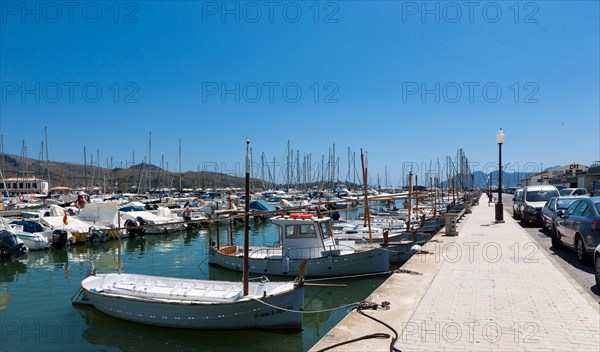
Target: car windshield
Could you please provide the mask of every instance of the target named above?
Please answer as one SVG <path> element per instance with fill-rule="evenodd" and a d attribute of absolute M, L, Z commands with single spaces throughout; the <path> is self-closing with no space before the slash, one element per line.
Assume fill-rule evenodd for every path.
<path fill-rule="evenodd" d="M 526 195 L 526 200 L 530 202 L 535 202 L 546 201 L 553 197 L 558 196 L 558 192 L 556 191 L 528 191 Z"/>
<path fill-rule="evenodd" d="M 572 194 L 573 190 L 574 189 L 562 189 L 564 190 L 560 190 L 559 193 L 562 196 L 567 196 Z"/>
<path fill-rule="evenodd" d="M 558 199 L 556 208 L 559 209 L 564 209 L 568 208 L 569 205 L 573 203 L 576 199 Z"/>

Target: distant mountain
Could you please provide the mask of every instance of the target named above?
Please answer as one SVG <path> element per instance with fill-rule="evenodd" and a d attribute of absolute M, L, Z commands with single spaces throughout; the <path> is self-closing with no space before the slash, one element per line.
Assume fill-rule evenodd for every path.
<path fill-rule="evenodd" d="M 128 168 L 131 169 L 138 169 L 155 170 L 164 170 L 156 165 L 144 163 L 139 163 Z"/>
<path fill-rule="evenodd" d="M 529 177 L 534 174 L 530 172 L 503 172 L 502 177 L 503 175 L 502 181 L 503 187 L 516 187 L 520 185 L 521 179 Z M 474 174 L 475 177 L 474 182 L 475 187 L 484 188 L 489 188 L 489 183 L 488 179 L 490 175 L 481 171 L 476 171 Z M 498 171 L 491 172 L 492 180 L 492 186 L 498 186 Z"/>
<path fill-rule="evenodd" d="M 50 187 L 61 186 L 66 186 L 74 189 L 98 187 L 127 192 L 137 188 L 145 190 L 149 187 L 153 189 L 161 188 L 179 188 L 180 182 L 180 173 L 166 171 L 154 165 L 148 164 L 138 164 L 128 168 L 119 168 L 110 169 L 101 167 L 70 162 L 44 161 L 7 154 L 0 154 L 0 168 L 5 179 L 17 177 L 26 178 L 34 177 L 48 180 L 48 170 L 50 175 Z M 210 188 L 244 188 L 245 178 L 221 173 L 203 171 L 199 172 L 186 171 L 181 173 L 181 184 L 182 188 L 194 189 L 199 188 L 205 189 Z M 274 187 L 270 183 L 255 179 L 251 179 L 251 187 Z"/>

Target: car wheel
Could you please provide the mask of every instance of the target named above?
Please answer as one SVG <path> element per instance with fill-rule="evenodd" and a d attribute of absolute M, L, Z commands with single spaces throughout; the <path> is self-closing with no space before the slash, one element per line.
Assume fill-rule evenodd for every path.
<path fill-rule="evenodd" d="M 558 232 L 555 227 L 553 227 L 552 232 L 551 238 L 552 246 L 556 248 L 560 248 L 562 247 L 562 243 L 560 239 L 559 240 Z"/>
<path fill-rule="evenodd" d="M 595 278 L 597 286 L 599 286 L 600 288 L 600 255 L 597 255 L 595 261 Z"/>
<path fill-rule="evenodd" d="M 577 258 L 580 264 L 585 264 L 589 263 L 590 259 L 590 258 L 585 249 L 585 246 L 582 239 L 580 235 L 577 235 L 575 245 L 575 249 L 577 256 Z"/>
<path fill-rule="evenodd" d="M 541 226 L 542 230 L 547 230 L 548 228 L 546 225 L 546 223 L 544 219 L 542 219 Z"/>

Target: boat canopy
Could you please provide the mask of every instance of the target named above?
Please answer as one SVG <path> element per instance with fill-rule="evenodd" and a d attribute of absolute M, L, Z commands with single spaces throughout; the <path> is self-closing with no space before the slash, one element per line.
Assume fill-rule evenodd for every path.
<path fill-rule="evenodd" d="M 25 232 L 32 233 L 39 232 L 43 231 L 43 228 L 41 224 L 37 222 L 25 220 L 20 220 L 16 221 L 12 221 L 11 224 L 19 225 L 23 227 L 23 231 Z"/>
<path fill-rule="evenodd" d="M 264 211 L 275 211 L 276 209 L 275 207 L 269 204 L 263 200 L 254 200 L 250 202 L 250 208 L 251 210 Z"/>

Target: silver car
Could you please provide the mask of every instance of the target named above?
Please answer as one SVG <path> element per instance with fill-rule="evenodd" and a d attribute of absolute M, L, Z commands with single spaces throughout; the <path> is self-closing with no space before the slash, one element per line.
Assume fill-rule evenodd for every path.
<path fill-rule="evenodd" d="M 513 218 L 517 220 L 521 218 L 520 207 L 522 200 L 523 190 L 524 189 L 520 188 L 516 190 L 515 190 L 513 198 L 513 215 L 512 213 Z"/>
<path fill-rule="evenodd" d="M 547 229 L 553 230 L 554 222 L 557 216 L 557 211 L 566 209 L 574 202 L 581 197 L 554 197 L 547 201 L 542 210 L 542 228 Z"/>
<path fill-rule="evenodd" d="M 522 200 L 520 204 L 520 214 L 521 221 L 524 226 L 528 226 L 529 223 L 542 221 L 542 209 L 548 200 L 559 195 L 556 187 L 549 185 L 538 185 L 534 186 L 527 186 L 523 188 Z"/>
<path fill-rule="evenodd" d="M 566 196 L 589 196 L 589 192 L 584 188 L 564 188 L 566 189 L 562 189 L 558 192 L 561 197 Z"/>
<path fill-rule="evenodd" d="M 554 222 L 554 230 L 552 234 L 552 245 L 558 247 L 564 245 L 575 250 L 579 262 L 583 264 L 587 263 L 591 260 L 594 250 L 600 243 L 600 197 L 583 197 L 572 203 L 565 211 L 559 210 L 557 213 L 557 217 Z"/>

